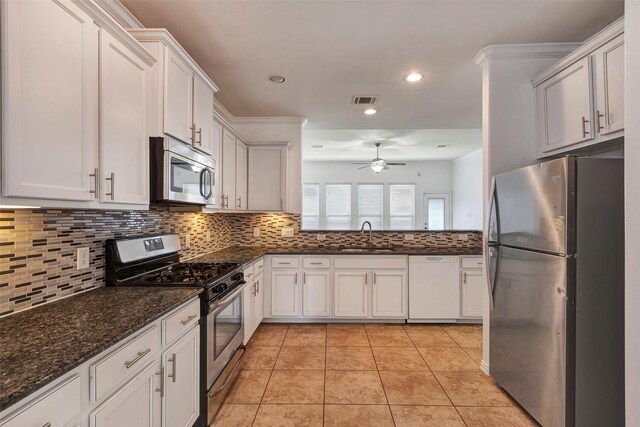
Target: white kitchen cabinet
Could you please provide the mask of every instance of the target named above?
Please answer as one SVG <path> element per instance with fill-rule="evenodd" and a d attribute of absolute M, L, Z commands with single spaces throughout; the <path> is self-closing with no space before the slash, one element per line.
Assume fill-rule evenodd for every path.
<path fill-rule="evenodd" d="M 156 391 L 156 381 L 160 368 L 157 360 L 146 367 L 130 381 L 111 396 L 92 412 L 89 417 L 91 427 L 160 427 L 160 420 L 154 410 L 160 397 L 160 393 Z"/>
<path fill-rule="evenodd" d="M 264 284 L 263 275 L 261 274 L 255 277 L 253 284 L 254 290 L 252 312 L 252 319 L 253 331 L 255 331 L 262 321 L 264 317 Z"/>
<path fill-rule="evenodd" d="M 271 315 L 275 317 L 299 317 L 300 311 L 298 293 L 298 281 L 299 275 L 298 270 L 273 270 L 271 277 L 271 300 L 272 304 L 271 311 Z"/>
<path fill-rule="evenodd" d="M 334 316 L 337 318 L 361 318 L 368 317 L 369 313 L 368 294 L 369 272 L 361 270 L 346 270 L 335 272 L 334 289 Z"/>
<path fill-rule="evenodd" d="M 621 34 L 599 48 L 593 53 L 596 88 L 596 124 L 598 134 L 607 135 L 624 130 L 624 72 L 625 68 L 624 45 L 624 35 Z"/>
<path fill-rule="evenodd" d="M 193 82 L 193 74 L 189 66 L 180 56 L 169 47 L 165 45 L 165 62 L 164 97 L 163 101 L 164 105 L 164 112 L 163 123 L 164 133 L 189 144 L 193 143 L 192 121 L 193 123 L 192 108 Z"/>
<path fill-rule="evenodd" d="M 162 427 L 191 427 L 199 415 L 199 328 L 195 327 L 182 338 L 163 353 L 162 360 L 164 379 L 164 394 L 162 398 Z"/>
<path fill-rule="evenodd" d="M 149 146 L 146 125 L 147 80 L 148 64 L 107 32 L 101 29 L 100 70 L 100 134 L 99 153 L 100 165 L 94 191 L 100 194 L 100 202 L 109 203 L 149 205 L 149 165 L 148 154 Z"/>
<path fill-rule="evenodd" d="M 236 190 L 235 209 L 240 211 L 243 210 L 247 210 L 247 177 L 248 179 L 247 170 L 247 146 L 238 139 L 236 147 L 236 161 L 235 170 Z"/>
<path fill-rule="evenodd" d="M 482 318 L 482 309 L 483 295 L 486 290 L 486 286 L 484 280 L 483 270 L 462 270 L 461 285 L 461 301 L 462 317 Z"/>
<path fill-rule="evenodd" d="M 268 145 L 250 145 L 248 155 L 248 209 L 252 211 L 285 211 L 288 194 L 288 153 L 290 148 L 288 144 L 272 144 Z"/>
<path fill-rule="evenodd" d="M 92 17 L 71 1 L 1 1 L 3 82 L 2 159 L 2 196 L 89 202 L 95 197 L 89 191 L 94 188 L 95 154 L 98 132 L 98 27 Z"/>
<path fill-rule="evenodd" d="M 211 204 L 206 207 L 210 209 L 220 209 L 222 206 L 222 184 L 221 186 L 222 178 L 222 152 L 223 128 L 221 124 L 214 120 L 212 127 L 211 150 L 210 156 L 215 161 L 214 180 L 214 192 L 211 198 Z"/>
<path fill-rule="evenodd" d="M 262 260 L 260 259 L 253 264 L 245 268 L 244 272 L 247 283 L 244 290 L 244 317 L 245 321 L 244 330 L 244 343 L 247 344 L 251 337 L 263 319 L 264 315 L 264 283 L 262 271 Z"/>
<path fill-rule="evenodd" d="M 407 293 L 408 291 L 406 270 L 374 270 L 372 273 L 373 291 L 372 302 L 372 316 L 385 318 L 396 317 L 407 317 Z"/>
<path fill-rule="evenodd" d="M 236 192 L 236 138 L 231 132 L 226 129 L 223 129 L 222 160 L 222 191 L 221 195 L 222 199 L 222 209 L 235 210 Z"/>
<path fill-rule="evenodd" d="M 454 321 L 460 317 L 460 276 L 459 261 L 457 256 L 409 256 L 409 320 L 433 320 Z"/>
<path fill-rule="evenodd" d="M 212 155 L 215 149 L 216 135 L 216 125 L 213 119 L 213 110 L 214 90 L 204 81 L 199 77 L 194 75 L 193 80 L 193 130 L 195 137 L 193 144 L 195 148 L 197 148 L 206 153 Z"/>
<path fill-rule="evenodd" d="M 306 317 L 327 317 L 331 316 L 331 290 L 330 271 L 306 270 L 303 273 L 302 293 L 303 301 L 303 310 L 302 315 Z"/>

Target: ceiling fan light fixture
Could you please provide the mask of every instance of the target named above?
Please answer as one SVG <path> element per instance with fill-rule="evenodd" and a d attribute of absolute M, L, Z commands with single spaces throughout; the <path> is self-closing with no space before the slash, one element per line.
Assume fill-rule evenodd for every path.
<path fill-rule="evenodd" d="M 380 163 L 372 163 L 371 165 L 371 169 L 377 174 L 378 174 L 384 169 L 384 165 Z"/>

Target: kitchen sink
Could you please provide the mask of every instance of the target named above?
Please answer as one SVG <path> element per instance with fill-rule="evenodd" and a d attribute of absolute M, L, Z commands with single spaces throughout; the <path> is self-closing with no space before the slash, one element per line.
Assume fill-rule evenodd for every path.
<path fill-rule="evenodd" d="M 395 249 L 387 248 L 342 248 L 339 252 L 346 253 L 355 253 L 353 254 L 362 253 L 368 254 L 383 253 L 393 253 Z"/>

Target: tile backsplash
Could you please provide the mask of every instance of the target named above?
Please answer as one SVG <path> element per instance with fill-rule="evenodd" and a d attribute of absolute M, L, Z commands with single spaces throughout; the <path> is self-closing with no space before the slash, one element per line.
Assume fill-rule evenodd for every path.
<path fill-rule="evenodd" d="M 175 212 L 163 207 L 154 207 L 148 211 L 93 211 L 44 209 L 24 210 L 0 210 L 0 315 L 4 315 L 99 286 L 104 285 L 104 242 L 110 238 L 166 233 L 178 233 L 183 243 L 182 258 L 186 259 L 233 245 L 260 246 L 282 246 L 303 248 L 329 246 L 352 246 L 365 243 L 364 237 L 356 232 L 321 232 L 327 240 L 317 240 L 317 233 L 300 232 L 300 215 L 290 214 L 208 214 L 192 212 Z M 481 247 L 481 232 L 465 232 L 469 240 L 457 240 L 457 232 L 414 233 L 414 240 L 403 241 L 404 233 L 394 232 L 374 232 L 374 244 L 417 247 L 455 247 L 472 248 Z M 90 269 L 76 270 L 76 252 L 81 246 L 90 248 Z M 293 239 L 281 237 L 282 227 L 292 227 L 295 232 Z M 190 248 L 184 248 L 184 238 L 187 233 L 190 238 Z M 260 237 L 253 237 L 253 231 L 256 227 L 260 229 Z M 207 242 L 207 230 L 212 238 Z"/>

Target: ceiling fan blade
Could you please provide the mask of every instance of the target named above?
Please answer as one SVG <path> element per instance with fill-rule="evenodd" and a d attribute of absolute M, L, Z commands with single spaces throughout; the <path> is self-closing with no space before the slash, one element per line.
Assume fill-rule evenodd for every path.
<path fill-rule="evenodd" d="M 350 164 L 359 165 L 370 165 L 371 162 L 353 162 Z"/>
<path fill-rule="evenodd" d="M 404 166 L 407 164 L 403 162 L 387 162 L 386 165 L 403 166 Z"/>
<path fill-rule="evenodd" d="M 357 168 L 358 170 L 363 169 L 369 168 L 371 166 L 368 164 L 365 166 L 364 166 Z"/>

